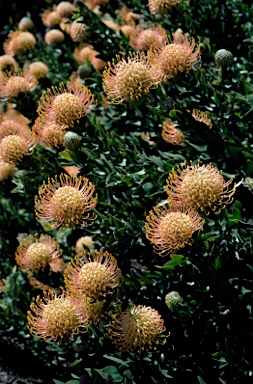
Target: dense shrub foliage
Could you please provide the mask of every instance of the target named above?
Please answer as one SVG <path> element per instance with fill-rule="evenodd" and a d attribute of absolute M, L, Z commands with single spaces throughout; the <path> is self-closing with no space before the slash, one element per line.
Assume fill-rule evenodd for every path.
<path fill-rule="evenodd" d="M 5 40 L 0 58 L 0 215 L 1 219 L 0 238 L 0 338 L 5 337 L 55 371 L 52 382 L 123 383 L 209 383 L 250 383 L 252 379 L 252 307 L 253 143 L 252 136 L 253 96 L 252 68 L 253 56 L 253 7 L 250 1 L 230 0 L 152 0 L 146 1 L 125 0 L 63 2 L 47 0 L 26 10 L 14 5 L 9 24 L 4 27 Z"/>

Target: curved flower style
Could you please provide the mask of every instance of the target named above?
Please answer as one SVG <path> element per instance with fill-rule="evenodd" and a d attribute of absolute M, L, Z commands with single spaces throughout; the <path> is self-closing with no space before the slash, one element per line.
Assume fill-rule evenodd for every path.
<path fill-rule="evenodd" d="M 178 203 L 187 207 L 188 207 L 205 212 L 209 209 L 216 210 L 221 210 L 225 204 L 230 204 L 233 199 L 232 197 L 235 192 L 236 186 L 229 190 L 229 187 L 233 180 L 233 177 L 226 183 L 220 172 L 212 164 L 200 166 L 201 164 L 186 166 L 186 164 L 181 167 L 178 167 L 177 172 L 173 169 L 172 173 L 168 176 L 167 184 L 165 188 L 170 200 L 176 204 Z"/>
<path fill-rule="evenodd" d="M 67 126 L 66 125 L 62 125 L 55 122 L 51 122 L 49 118 L 48 120 L 46 115 L 42 116 L 40 116 L 36 119 L 32 129 L 36 137 L 38 143 L 42 145 L 42 146 L 57 147 L 63 146 L 63 142 L 66 131 Z"/>
<path fill-rule="evenodd" d="M 48 178 L 48 185 L 44 182 L 42 186 L 38 191 L 38 195 L 35 199 L 35 212 L 39 221 L 44 222 L 54 221 L 54 229 L 62 225 L 68 227 L 73 221 L 77 224 L 83 224 L 87 220 L 92 220 L 94 217 L 89 213 L 97 204 L 97 193 L 94 197 L 95 187 L 88 179 L 81 176 L 76 178 L 70 176 L 62 173 L 59 177 L 52 178 Z M 88 212 L 86 216 L 84 214 Z"/>
<path fill-rule="evenodd" d="M 28 70 L 22 70 L 24 71 L 17 72 L 3 73 L 0 82 L 0 97 L 7 99 L 18 97 L 20 93 L 27 93 L 32 91 L 37 87 L 38 81 L 35 76 L 31 74 Z"/>
<path fill-rule="evenodd" d="M 4 43 L 3 46 L 5 53 L 11 56 L 15 56 L 16 54 L 20 52 L 24 52 L 28 50 L 34 49 L 35 46 L 37 41 L 36 40 L 35 36 L 31 33 L 26 31 L 21 31 L 17 30 L 9 35 L 7 39 Z"/>
<path fill-rule="evenodd" d="M 143 51 L 148 50 L 151 46 L 153 44 L 157 46 L 165 45 L 164 44 L 167 39 L 166 34 L 166 30 L 160 26 L 156 26 L 152 26 L 148 28 L 144 26 L 139 26 L 133 30 L 133 31 L 130 35 L 130 46 L 136 50 L 139 51 Z"/>
<path fill-rule="evenodd" d="M 113 321 L 110 325 L 109 333 L 111 338 L 117 346 L 122 352 L 133 352 L 135 351 L 140 352 L 144 350 L 156 349 L 156 345 L 161 344 L 165 344 L 166 340 L 166 336 L 161 334 L 167 329 L 164 326 L 164 322 L 157 311 L 149 306 L 138 305 L 131 308 L 121 314 L 120 318 Z"/>
<path fill-rule="evenodd" d="M 210 118 L 208 118 L 207 114 L 204 112 L 197 109 L 193 109 L 192 114 L 193 118 L 197 121 L 201 122 L 205 124 L 210 128 L 212 128 L 212 122 Z"/>
<path fill-rule="evenodd" d="M 101 296 L 111 293 L 111 290 L 119 285 L 121 274 L 121 272 L 118 267 L 116 259 L 108 252 L 101 252 L 95 251 L 88 254 L 87 256 L 85 252 L 79 253 L 66 269 L 64 275 L 66 287 L 71 293 L 77 296 L 80 295 L 84 295 L 96 300 Z"/>
<path fill-rule="evenodd" d="M 182 2 L 182 0 L 150 0 L 148 1 L 149 9 L 151 14 L 157 14 L 161 13 L 162 14 L 171 12 L 173 8 L 179 6 Z"/>
<path fill-rule="evenodd" d="M 197 46 L 195 52 L 195 41 L 192 37 L 190 40 L 186 34 L 180 39 L 174 40 L 174 42 L 169 44 L 165 44 L 162 46 L 153 46 L 149 49 L 148 54 L 149 59 L 159 70 L 161 74 L 161 80 L 164 84 L 171 78 L 175 76 L 180 72 L 187 72 L 194 68 L 200 60 L 200 46 Z"/>
<path fill-rule="evenodd" d="M 177 125 L 178 124 L 174 124 L 168 120 L 165 120 L 162 125 L 162 131 L 161 135 L 162 137 L 165 141 L 174 145 L 185 145 L 185 140 L 186 136 L 179 130 L 175 128 Z"/>
<path fill-rule="evenodd" d="M 132 54 L 130 51 L 129 57 L 120 59 L 120 56 L 117 56 L 118 63 L 116 65 L 113 59 L 113 61 L 103 73 L 103 87 L 104 91 L 110 100 L 115 104 L 123 102 L 125 100 L 136 100 L 149 93 L 150 89 L 154 88 L 158 85 L 160 76 L 158 72 L 150 62 L 144 53 L 137 52 Z"/>
<path fill-rule="evenodd" d="M 89 315 L 84 306 L 80 306 L 75 298 L 63 294 L 57 297 L 54 293 L 46 292 L 42 300 L 38 295 L 36 303 L 32 303 L 30 307 L 32 311 L 28 311 L 28 327 L 31 334 L 43 339 L 47 342 L 53 340 L 55 341 L 64 337 L 73 337 L 75 334 L 87 332 L 88 328 L 88 323 Z"/>
<path fill-rule="evenodd" d="M 61 256 L 62 252 L 59 245 L 51 236 L 42 234 L 38 238 L 38 234 L 23 237 L 16 251 L 15 256 L 16 261 L 20 269 L 26 270 L 30 270 L 36 273 L 39 269 L 44 270 L 46 266 L 57 259 Z"/>
<path fill-rule="evenodd" d="M 88 111 L 92 108 L 92 104 L 94 101 L 94 97 L 91 93 L 88 87 L 74 83 L 69 82 L 66 87 L 62 82 L 59 87 L 53 87 L 49 89 L 43 93 L 39 103 L 38 110 L 39 115 L 43 117 L 46 115 L 49 120 L 55 123 L 68 126 L 73 126 L 75 121 L 77 121 L 81 118 L 86 115 Z"/>
<path fill-rule="evenodd" d="M 192 236 L 194 232 L 202 228 L 204 221 L 194 210 L 178 206 L 178 207 L 173 206 L 169 208 L 164 205 L 155 207 L 150 212 L 146 219 L 145 230 L 146 228 L 146 236 L 154 245 L 154 250 L 159 256 L 164 257 L 173 252 L 187 245 L 191 245 L 193 241 Z"/>

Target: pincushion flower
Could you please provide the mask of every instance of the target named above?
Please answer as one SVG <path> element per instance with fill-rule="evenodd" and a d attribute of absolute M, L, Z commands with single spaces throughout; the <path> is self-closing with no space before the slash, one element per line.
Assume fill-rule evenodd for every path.
<path fill-rule="evenodd" d="M 200 46 L 195 47 L 195 41 L 192 37 L 191 40 L 185 33 L 182 40 L 174 40 L 174 42 L 169 44 L 165 44 L 162 46 L 156 46 L 154 45 L 149 49 L 148 54 L 149 59 L 159 70 L 161 74 L 161 81 L 164 83 L 168 82 L 169 79 L 175 76 L 180 72 L 187 72 L 193 69 L 197 65 L 200 60 Z"/>
<path fill-rule="evenodd" d="M 67 289 L 76 296 L 80 295 L 84 295 L 97 300 L 99 297 L 111 292 L 113 288 L 117 287 L 120 281 L 121 273 L 117 265 L 117 261 L 110 253 L 94 251 L 88 254 L 84 252 L 79 253 L 66 269 L 64 274 L 64 278 Z"/>
<path fill-rule="evenodd" d="M 35 46 L 37 41 L 36 40 L 35 36 L 31 33 L 26 31 L 21 31 L 17 30 L 17 31 L 11 33 L 6 40 L 3 45 L 4 51 L 7 55 L 14 56 L 20 52 L 23 52 L 34 49 Z"/>
<path fill-rule="evenodd" d="M 45 42 L 49 45 L 53 44 L 57 44 L 61 43 L 65 40 L 65 36 L 64 36 L 63 32 L 57 29 L 52 29 L 48 31 L 47 31 L 44 37 Z"/>
<path fill-rule="evenodd" d="M 193 209 L 177 206 L 167 207 L 165 204 L 160 206 L 154 207 L 146 218 L 145 226 L 147 239 L 153 243 L 154 250 L 158 255 L 163 257 L 187 245 L 191 245 L 193 241 L 192 238 L 193 233 L 202 228 L 204 221 Z"/>
<path fill-rule="evenodd" d="M 42 235 L 35 234 L 33 235 L 23 236 L 17 249 L 15 254 L 15 258 L 18 265 L 20 269 L 27 270 L 31 270 L 32 272 L 36 272 L 41 269 L 44 270 L 46 266 L 53 262 L 61 256 L 62 252 L 59 245 L 51 236 L 42 234 Z"/>
<path fill-rule="evenodd" d="M 34 24 L 32 20 L 28 17 L 23 17 L 20 21 L 18 25 L 18 29 L 22 31 L 26 31 L 33 28 L 34 26 Z"/>
<path fill-rule="evenodd" d="M 48 9 L 44 11 L 42 15 L 42 21 L 44 25 L 44 26 L 49 27 L 56 26 L 54 25 L 59 25 L 62 19 L 59 14 L 59 13 L 54 10 L 50 9 Z"/>
<path fill-rule="evenodd" d="M 217 170 L 212 164 L 204 165 L 196 164 L 198 165 L 183 165 L 182 167 L 178 167 L 177 171 L 173 169 L 168 178 L 166 187 L 165 188 L 170 200 L 188 207 L 205 212 L 209 210 L 221 210 L 225 204 L 230 204 L 233 200 L 232 196 L 235 192 L 235 184 L 230 190 L 230 186 L 233 182 L 233 178 L 226 182 L 225 181 L 220 171 Z"/>
<path fill-rule="evenodd" d="M 44 222 L 49 222 L 54 221 L 53 227 L 56 228 L 62 225 L 68 227 L 71 223 L 82 224 L 87 220 L 92 220 L 93 216 L 90 212 L 97 204 L 97 194 L 94 194 L 95 188 L 93 184 L 88 179 L 81 176 L 75 178 L 65 174 L 61 174 L 60 176 L 55 176 L 55 178 L 49 178 L 47 184 L 44 182 L 42 186 L 38 191 L 38 195 L 35 199 L 35 212 L 39 221 Z"/>
<path fill-rule="evenodd" d="M 67 18 L 71 17 L 72 14 L 75 8 L 75 6 L 69 2 L 66 1 L 62 1 L 57 5 L 56 10 L 56 11 L 60 17 L 61 18 Z"/>
<path fill-rule="evenodd" d="M 148 50 L 151 46 L 153 44 L 157 46 L 159 46 L 163 45 L 166 41 L 167 37 L 166 36 L 166 30 L 160 26 L 152 26 L 148 28 L 144 26 L 141 25 L 136 28 L 133 31 L 130 36 L 130 40 L 129 42 L 131 47 L 138 51 L 143 51 Z"/>
<path fill-rule="evenodd" d="M 178 6 L 182 3 L 182 0 L 148 0 L 149 9 L 151 14 L 157 14 L 161 13 L 162 14 L 171 12 L 173 8 L 177 7 Z"/>
<path fill-rule="evenodd" d="M 177 124 L 174 124 L 168 120 L 165 120 L 162 125 L 162 131 L 161 135 L 162 137 L 165 141 L 174 145 L 184 145 L 185 143 L 185 135 L 180 130 L 176 129 Z"/>
<path fill-rule="evenodd" d="M 0 57 L 0 71 L 8 70 L 17 71 L 19 67 L 17 62 L 16 61 L 12 56 L 6 54 L 1 56 Z"/>
<path fill-rule="evenodd" d="M 35 76 L 31 74 L 28 70 L 22 70 L 24 71 L 14 72 L 4 73 L 0 81 L 0 96 L 4 99 L 8 99 L 18 97 L 22 93 L 28 93 L 33 91 L 37 87 L 38 82 Z"/>
<path fill-rule="evenodd" d="M 18 170 L 15 166 L 14 164 L 11 164 L 0 159 L 0 182 L 10 177 L 14 176 L 14 175 Z"/>
<path fill-rule="evenodd" d="M 51 122 L 71 127 L 74 123 L 87 114 L 88 111 L 93 107 L 94 97 L 88 87 L 80 85 L 75 82 L 69 82 L 66 87 L 62 82 L 59 87 L 53 87 L 44 92 L 39 102 L 38 108 L 38 112 L 41 117 L 46 116 Z"/>
<path fill-rule="evenodd" d="M 57 147 L 63 146 L 64 137 L 66 133 L 66 130 L 67 126 L 65 125 L 59 124 L 49 120 L 45 114 L 44 116 L 40 116 L 36 119 L 32 129 L 36 137 L 37 142 L 43 146 L 48 146 L 52 148 L 54 147 L 59 148 Z"/>
<path fill-rule="evenodd" d="M 86 24 L 82 23 L 81 23 L 79 19 L 75 19 L 71 25 L 70 30 L 70 35 L 73 41 L 76 42 L 83 42 L 88 35 L 87 29 L 88 31 L 88 27 Z"/>
<path fill-rule="evenodd" d="M 103 88 L 109 100 L 116 104 L 124 101 L 125 100 L 136 100 L 149 93 L 150 89 L 156 87 L 159 82 L 159 74 L 144 53 L 137 52 L 132 54 L 130 51 L 128 58 L 121 58 L 117 55 L 117 63 L 113 60 L 112 64 L 109 63 L 108 68 L 103 73 Z"/>
<path fill-rule="evenodd" d="M 38 296 L 35 303 L 31 303 L 31 311 L 28 311 L 28 327 L 31 334 L 43 339 L 48 342 L 52 340 L 55 341 L 64 337 L 69 337 L 73 338 L 73 336 L 79 333 L 87 332 L 89 323 L 88 324 L 89 315 L 85 310 L 85 306 L 80 306 L 75 298 L 69 296 L 64 293 L 59 296 L 49 292 L 47 292 L 42 299 Z"/>
<path fill-rule="evenodd" d="M 201 122 L 205 124 L 210 128 L 212 128 L 212 122 L 210 118 L 208 117 L 206 113 L 197 109 L 193 109 L 192 114 L 193 118 L 197 121 Z"/>
<path fill-rule="evenodd" d="M 167 329 L 164 326 L 164 322 L 159 313 L 154 309 L 149 306 L 139 305 L 133 307 L 122 313 L 119 319 L 115 319 L 110 325 L 109 333 L 111 338 L 117 346 L 120 351 L 125 352 L 140 352 L 145 350 L 156 349 L 157 345 L 166 343 L 166 336 L 161 334 Z"/>
<path fill-rule="evenodd" d="M 44 63 L 40 61 L 37 61 L 30 64 L 29 64 L 28 68 L 29 72 L 37 78 L 37 79 L 44 78 L 48 75 L 49 70 L 48 66 Z"/>

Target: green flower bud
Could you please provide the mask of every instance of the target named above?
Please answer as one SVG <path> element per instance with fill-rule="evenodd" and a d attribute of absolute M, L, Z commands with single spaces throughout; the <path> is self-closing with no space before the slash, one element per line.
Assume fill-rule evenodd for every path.
<path fill-rule="evenodd" d="M 64 144 L 65 148 L 71 151 L 73 151 L 77 150 L 80 146 L 81 137 L 77 134 L 74 132 L 70 131 L 66 133 L 64 137 Z"/>
<path fill-rule="evenodd" d="M 177 309 L 178 305 L 182 305 L 183 300 L 179 293 L 175 291 L 170 291 L 165 297 L 165 302 L 170 310 L 173 311 L 176 309 Z"/>
<path fill-rule="evenodd" d="M 82 64 L 84 65 L 79 66 L 78 71 L 78 75 L 80 79 L 84 79 L 90 75 L 91 71 L 90 67 L 89 69 L 88 66 L 86 64 Z"/>
<path fill-rule="evenodd" d="M 232 64 L 233 60 L 233 54 L 229 51 L 225 49 L 221 49 L 217 51 L 215 55 L 215 63 L 220 67 L 221 67 L 225 68 Z"/>

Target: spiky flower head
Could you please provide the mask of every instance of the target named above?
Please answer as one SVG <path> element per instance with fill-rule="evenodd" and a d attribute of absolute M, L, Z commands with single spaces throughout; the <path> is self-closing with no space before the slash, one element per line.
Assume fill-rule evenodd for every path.
<path fill-rule="evenodd" d="M 18 247 L 15 254 L 15 258 L 18 265 L 20 269 L 27 270 L 31 270 L 32 272 L 36 272 L 39 270 L 44 270 L 48 264 L 49 265 L 61 256 L 62 252 L 59 245 L 51 236 L 42 234 L 42 235 L 35 234 L 33 235 L 23 236 Z"/>
<path fill-rule="evenodd" d="M 62 19 L 59 14 L 59 13 L 54 10 L 48 9 L 44 11 L 42 15 L 42 21 L 44 25 L 44 26 L 49 27 L 56 26 L 54 25 L 59 25 Z"/>
<path fill-rule="evenodd" d="M 19 66 L 18 65 L 18 64 L 14 58 L 11 56 L 6 54 L 1 56 L 0 57 L 0 71 L 9 70 L 14 71 L 18 71 Z"/>
<path fill-rule="evenodd" d="M 0 182 L 8 178 L 9 177 L 13 177 L 18 170 L 15 166 L 14 164 L 11 164 L 0 159 Z"/>
<path fill-rule="evenodd" d="M 168 120 L 165 120 L 162 125 L 162 131 L 161 135 L 162 137 L 165 141 L 174 145 L 184 145 L 186 136 L 181 131 L 176 128 L 177 124 L 175 124 Z"/>
<path fill-rule="evenodd" d="M 159 313 L 154 309 L 149 306 L 139 305 L 131 308 L 121 314 L 120 318 L 111 322 L 109 332 L 111 338 L 117 346 L 120 351 L 125 352 L 132 352 L 136 351 L 140 353 L 145 350 L 156 349 L 156 346 L 160 344 L 164 344 L 166 341 L 165 335 L 161 335 L 166 329 L 164 326 L 164 322 Z"/>
<path fill-rule="evenodd" d="M 58 124 L 64 125 L 69 127 L 73 126 L 75 121 L 77 121 L 81 118 L 86 115 L 88 111 L 93 107 L 94 97 L 88 87 L 75 83 L 71 83 L 69 82 L 66 87 L 62 82 L 59 87 L 53 87 L 44 92 L 39 102 L 38 108 L 38 112 L 40 116 L 46 115 L 49 120 Z"/>
<path fill-rule="evenodd" d="M 27 17 L 23 17 L 20 21 L 18 25 L 18 29 L 22 31 L 26 31 L 33 28 L 34 26 L 34 24 L 32 20 L 30 19 L 32 18 Z"/>
<path fill-rule="evenodd" d="M 171 12 L 173 9 L 174 8 L 179 6 L 182 2 L 182 0 L 150 0 L 148 1 L 149 9 L 151 14 L 157 14 L 161 13 L 162 14 Z"/>
<path fill-rule="evenodd" d="M 43 183 L 42 187 L 38 190 L 38 195 L 35 199 L 35 212 L 39 221 L 44 222 L 54 221 L 53 227 L 56 228 L 62 225 L 68 227 L 71 223 L 82 224 L 87 220 L 91 220 L 95 217 L 90 212 L 97 204 L 97 194 L 94 194 L 95 188 L 93 184 L 88 179 L 81 176 L 75 178 L 65 174 L 61 174 L 60 176 L 55 176 L 55 178 L 48 178 L 48 183 Z"/>
<path fill-rule="evenodd" d="M 210 128 L 212 128 L 212 122 L 210 118 L 208 117 L 206 113 L 197 109 L 193 109 L 192 114 L 193 118 L 197 121 L 201 122 L 205 124 Z"/>
<path fill-rule="evenodd" d="M 233 54 L 229 51 L 225 49 L 221 49 L 217 51 L 215 55 L 215 63 L 220 67 L 226 68 L 227 67 L 233 63 Z"/>
<path fill-rule="evenodd" d="M 88 26 L 80 21 L 81 20 L 77 19 L 72 22 L 70 29 L 70 35 L 73 41 L 76 42 L 81 42 L 85 40 L 85 39 L 88 35 Z"/>
<path fill-rule="evenodd" d="M 18 97 L 22 93 L 28 93 L 33 91 L 37 87 L 38 82 L 35 76 L 31 74 L 28 70 L 22 70 L 24 71 L 14 72 L 4 73 L 0 81 L 0 97 L 7 99 Z"/>
<path fill-rule="evenodd" d="M 36 40 L 35 36 L 31 33 L 26 31 L 21 31 L 17 30 L 17 31 L 11 33 L 6 40 L 3 45 L 4 51 L 7 55 L 14 56 L 20 52 L 23 52 L 34 49 L 35 46 L 37 41 Z"/>
<path fill-rule="evenodd" d="M 47 31 L 44 37 L 45 42 L 49 45 L 62 43 L 65 39 L 64 33 L 61 31 L 57 29 L 52 29 L 48 31 Z"/>
<path fill-rule="evenodd" d="M 187 208 L 179 206 L 174 206 L 168 207 L 165 204 L 155 207 L 151 210 L 146 218 L 145 226 L 147 239 L 153 243 L 154 250 L 159 256 L 163 257 L 187 245 L 191 245 L 193 241 L 192 238 L 193 233 L 202 228 L 204 221 L 195 211 L 190 208 Z"/>
<path fill-rule="evenodd" d="M 179 305 L 182 305 L 183 300 L 182 298 L 177 291 L 170 291 L 165 297 L 165 302 L 168 307 L 171 311 L 173 311 L 177 309 Z"/>
<path fill-rule="evenodd" d="M 114 60 L 108 64 L 108 68 L 103 73 L 103 89 L 109 99 L 114 103 L 120 103 L 126 100 L 136 100 L 149 93 L 150 89 L 156 87 L 159 82 L 159 73 L 152 65 L 145 54 L 140 52 L 132 53 L 130 52 L 128 58 L 121 58 L 117 55 L 117 64 Z"/>
<path fill-rule="evenodd" d="M 131 47 L 138 51 L 143 51 L 148 50 L 151 46 L 153 44 L 157 46 L 159 46 L 163 45 L 166 41 L 167 37 L 166 36 L 166 30 L 160 26 L 155 26 L 145 27 L 145 25 L 139 25 L 138 27 L 134 29 L 130 36 L 130 42 L 129 42 Z"/>
<path fill-rule="evenodd" d="M 46 115 L 45 115 L 37 117 L 32 128 L 32 130 L 36 137 L 37 142 L 43 146 L 47 146 L 52 148 L 54 147 L 59 148 L 57 147 L 63 146 L 63 142 L 66 131 L 67 126 L 65 125 L 59 124 L 48 119 Z"/>
<path fill-rule="evenodd" d="M 188 207 L 205 212 L 209 210 L 221 210 L 224 206 L 224 204 L 230 204 L 233 199 L 232 197 L 235 192 L 236 185 L 232 189 L 228 189 L 233 181 L 233 177 L 226 183 L 220 171 L 218 171 L 212 164 L 204 165 L 200 165 L 199 163 L 196 165 L 184 165 L 178 167 L 177 171 L 173 169 L 167 180 L 167 184 L 165 188 L 170 200 Z"/>
<path fill-rule="evenodd" d="M 66 269 L 64 275 L 65 282 L 67 289 L 73 294 L 77 296 L 80 295 L 84 295 L 96 300 L 101 296 L 111 293 L 111 290 L 119 285 L 121 273 L 117 265 L 117 262 L 113 255 L 112 255 L 106 251 L 104 252 L 95 251 L 88 254 L 84 252 L 79 253 Z"/>
<path fill-rule="evenodd" d="M 75 334 L 87 332 L 88 328 L 88 322 L 89 314 L 85 311 L 85 307 L 79 305 L 76 299 L 65 294 L 58 296 L 47 291 L 42 299 L 38 296 L 35 303 L 32 303 L 30 307 L 32 311 L 28 311 L 28 327 L 31 334 L 43 339 L 48 342 L 52 340 L 56 341 L 65 337 L 69 337 L 73 338 Z"/>
<path fill-rule="evenodd" d="M 175 76 L 180 72 L 187 72 L 193 69 L 197 65 L 200 60 L 200 45 L 195 48 L 195 41 L 192 37 L 191 39 L 185 34 L 182 40 L 172 42 L 174 43 L 165 44 L 162 46 L 153 46 L 149 49 L 148 54 L 149 59 L 159 70 L 161 74 L 161 81 L 165 83 L 170 79 Z"/>
<path fill-rule="evenodd" d="M 37 61 L 30 64 L 29 64 L 28 68 L 29 72 L 35 76 L 38 79 L 47 77 L 49 70 L 48 66 L 44 63 L 40 61 Z"/>
<path fill-rule="evenodd" d="M 72 14 L 75 8 L 75 6 L 69 2 L 66 1 L 62 1 L 57 5 L 56 10 L 56 11 L 61 18 L 67 18 L 71 17 Z"/>

